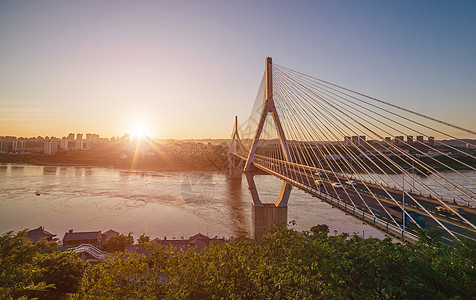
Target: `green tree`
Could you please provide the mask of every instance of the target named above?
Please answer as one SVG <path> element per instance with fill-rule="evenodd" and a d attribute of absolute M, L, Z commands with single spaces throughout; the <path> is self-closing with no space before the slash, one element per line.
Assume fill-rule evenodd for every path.
<path fill-rule="evenodd" d="M 44 297 L 51 291 L 63 293 L 68 292 L 75 292 L 83 275 L 86 265 L 75 253 L 61 253 L 57 244 L 43 240 L 33 243 L 26 238 L 27 230 L 23 230 L 16 233 L 10 232 L 3 234 L 0 238 L 0 299 L 11 299 L 23 296 L 36 296 L 40 295 Z"/>
<path fill-rule="evenodd" d="M 102 249 L 108 252 L 124 252 L 125 250 L 126 245 L 131 245 L 134 243 L 134 239 L 131 232 L 130 231 L 128 235 L 121 234 L 110 238 L 102 245 Z"/>
<path fill-rule="evenodd" d="M 258 240 L 245 240 L 214 244 L 200 251 L 191 248 L 187 250 L 167 249 L 152 243 L 148 244 L 149 252 L 147 256 L 118 254 L 88 270 L 83 279 L 81 294 L 82 298 L 127 298 L 150 299 L 161 297 L 176 299 L 207 299 L 220 298 L 253 299 L 257 298 L 298 299 L 334 298 L 377 299 L 397 298 L 404 299 L 442 299 L 453 298 L 472 299 L 476 293 L 476 248 L 474 243 L 467 241 L 461 246 L 452 248 L 441 243 L 434 232 L 423 234 L 420 242 L 413 244 L 396 243 L 390 239 L 366 239 L 346 234 L 328 236 L 328 226 L 318 225 L 305 234 L 280 226 L 272 227 L 266 236 Z"/>
<path fill-rule="evenodd" d="M 138 244 L 145 245 L 147 245 L 150 241 L 150 237 L 145 235 L 145 233 L 143 233 L 137 240 Z"/>

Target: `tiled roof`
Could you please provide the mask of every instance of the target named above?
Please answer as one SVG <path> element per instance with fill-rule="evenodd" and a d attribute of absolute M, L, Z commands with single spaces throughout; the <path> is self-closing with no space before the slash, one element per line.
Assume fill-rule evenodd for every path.
<path fill-rule="evenodd" d="M 106 234 L 111 234 L 111 233 L 119 235 L 119 232 L 118 232 L 114 230 L 110 229 L 105 232 L 103 233 Z"/>
<path fill-rule="evenodd" d="M 87 240 L 90 240 L 95 239 L 99 240 L 101 235 L 101 231 L 93 231 L 91 232 L 69 232 L 65 233 L 63 240 L 64 241 Z"/>
<path fill-rule="evenodd" d="M 37 228 L 29 231 L 28 230 L 27 237 L 27 238 L 34 242 L 36 242 L 43 238 L 51 238 L 57 235 L 55 234 L 53 234 L 43 229 L 45 228 L 41 226 Z"/>
<path fill-rule="evenodd" d="M 210 240 L 210 238 L 209 237 L 204 235 L 200 233 L 198 233 L 194 235 L 189 238 L 191 240 Z"/>

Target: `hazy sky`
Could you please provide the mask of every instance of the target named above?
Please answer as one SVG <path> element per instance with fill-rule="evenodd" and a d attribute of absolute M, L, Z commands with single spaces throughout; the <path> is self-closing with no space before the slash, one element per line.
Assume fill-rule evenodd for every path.
<path fill-rule="evenodd" d="M 33 1 L 1 0 L 0 5 L 0 135 L 32 136 L 43 135 L 63 136 L 70 132 L 94 132 L 106 137 L 122 135 L 137 124 L 144 126 L 147 134 L 155 138 L 225 138 L 230 136 L 235 114 L 243 121 L 250 113 L 264 70 L 265 57 L 272 56 L 275 63 L 303 72 L 470 129 L 476 129 L 476 1 L 251 1 Z"/>

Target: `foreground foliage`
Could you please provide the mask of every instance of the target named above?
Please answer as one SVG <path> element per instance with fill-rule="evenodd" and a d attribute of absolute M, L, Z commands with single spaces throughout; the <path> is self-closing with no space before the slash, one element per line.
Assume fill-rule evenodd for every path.
<path fill-rule="evenodd" d="M 87 265 L 87 263 L 81 260 L 75 253 L 67 252 L 61 252 L 58 245 L 44 240 L 34 243 L 26 238 L 27 230 L 16 233 L 8 232 L 0 237 L 0 299 L 16 299 L 22 297 L 61 298 L 62 294 L 76 292 Z"/>
<path fill-rule="evenodd" d="M 191 249 L 182 253 L 152 245 L 148 256 L 117 254 L 86 271 L 78 298 L 93 299 L 153 299 L 163 297 L 172 299 L 265 298 L 285 299 L 346 298 L 375 298 L 444 299 L 453 297 L 471 300 L 476 294 L 476 244 L 468 242 L 460 247 L 451 248 L 438 241 L 438 236 L 431 232 L 423 234 L 419 243 L 408 245 L 394 243 L 389 239 L 362 239 L 356 236 L 350 237 L 345 234 L 329 237 L 327 225 L 319 225 L 302 234 L 289 229 L 278 227 L 272 228 L 267 236 L 258 241 L 245 240 L 224 244 L 215 244 L 199 252 Z"/>

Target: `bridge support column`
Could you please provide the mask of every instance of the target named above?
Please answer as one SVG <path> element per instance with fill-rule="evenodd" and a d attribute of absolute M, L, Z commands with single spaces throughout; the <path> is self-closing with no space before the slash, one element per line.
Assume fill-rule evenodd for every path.
<path fill-rule="evenodd" d="M 257 189 L 254 180 L 254 172 L 245 172 L 246 177 L 252 200 L 252 228 L 251 237 L 254 239 L 261 237 L 266 233 L 265 229 L 268 228 L 274 224 L 282 224 L 287 225 L 287 203 L 291 189 L 291 185 L 284 183 L 279 196 L 275 203 L 262 203 L 259 197 Z"/>
<path fill-rule="evenodd" d="M 242 177 L 242 167 L 238 166 L 236 166 L 233 164 L 231 164 L 229 168 L 229 175 L 231 179 L 241 179 Z"/>
<path fill-rule="evenodd" d="M 240 139 L 238 131 L 238 120 L 236 115 L 235 117 L 235 122 L 231 139 L 230 145 L 228 151 L 229 173 L 231 179 L 240 179 L 241 181 L 242 175 L 243 163 L 242 159 L 236 157 L 231 153 L 237 153 L 239 149 L 244 150 L 243 146 Z"/>
<path fill-rule="evenodd" d="M 265 234 L 265 229 L 268 228 L 274 224 L 287 224 L 287 207 L 277 207 L 272 203 L 266 203 L 261 206 L 256 206 L 252 204 L 252 232 L 251 237 L 254 239 L 261 237 Z"/>

